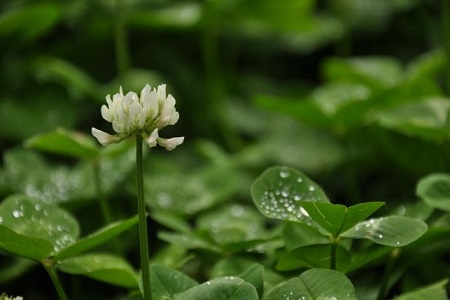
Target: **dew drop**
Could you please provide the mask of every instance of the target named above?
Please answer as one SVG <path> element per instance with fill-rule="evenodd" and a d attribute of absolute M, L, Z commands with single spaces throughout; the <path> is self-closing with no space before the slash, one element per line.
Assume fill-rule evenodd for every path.
<path fill-rule="evenodd" d="M 22 217 L 20 216 L 22 215 L 21 212 L 19 210 L 14 210 L 12 213 L 13 217 L 16 218 Z"/>
<path fill-rule="evenodd" d="M 383 237 L 383 235 L 382 234 L 378 234 L 378 238 L 382 239 Z"/>
<path fill-rule="evenodd" d="M 3 223 L 3 217 L 0 216 L 0 224 Z"/>
<path fill-rule="evenodd" d="M 42 208 L 41 204 L 38 203 L 37 205 L 36 203 L 34 207 L 36 211 L 40 211 Z"/>
<path fill-rule="evenodd" d="M 207 280 L 206 285 L 210 286 L 212 284 L 210 283 L 212 282 L 208 281 Z"/>
<path fill-rule="evenodd" d="M 309 186 L 308 189 L 308 190 L 312 192 L 316 190 L 317 189 L 313 186 Z"/>
<path fill-rule="evenodd" d="M 279 176 L 282 178 L 286 178 L 290 176 L 290 172 L 287 170 L 282 170 L 281 172 L 280 170 Z"/>

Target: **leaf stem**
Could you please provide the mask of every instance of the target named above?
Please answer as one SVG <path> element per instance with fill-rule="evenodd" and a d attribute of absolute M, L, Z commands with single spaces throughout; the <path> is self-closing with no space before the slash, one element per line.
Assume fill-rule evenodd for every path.
<path fill-rule="evenodd" d="M 338 238 L 334 237 L 332 237 L 331 240 L 331 244 L 330 261 L 330 267 L 332 270 L 336 270 L 337 249 L 338 243 Z"/>
<path fill-rule="evenodd" d="M 145 201 L 144 195 L 143 176 L 143 160 L 142 141 L 142 137 L 140 134 L 136 134 L 136 155 L 137 197 L 138 206 L 139 226 L 140 257 L 141 261 L 142 280 L 143 286 L 143 295 L 145 300 L 150 300 L 151 298 L 150 273 L 149 264 L 149 249 L 147 227 L 147 217 Z"/>
<path fill-rule="evenodd" d="M 50 259 L 43 259 L 42 264 L 46 270 L 49 275 L 54 286 L 56 290 L 60 300 L 67 300 L 67 297 L 56 273 L 56 269 L 52 260 Z"/>
<path fill-rule="evenodd" d="M 390 254 L 382 279 L 380 288 L 377 300 L 383 300 L 387 294 L 389 286 L 389 280 L 396 261 L 398 256 L 399 256 L 400 252 L 399 248 L 395 248 Z"/>

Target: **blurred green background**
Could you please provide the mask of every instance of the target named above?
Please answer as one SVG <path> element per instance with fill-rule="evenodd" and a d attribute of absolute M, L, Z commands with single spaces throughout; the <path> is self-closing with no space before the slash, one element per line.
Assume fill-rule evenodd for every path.
<path fill-rule="evenodd" d="M 92 126 L 112 133 L 111 125 L 101 118 L 100 109 L 106 95 L 118 92 L 120 86 L 138 93 L 146 83 L 155 86 L 167 82 L 169 91 L 176 99 L 181 121 L 160 133 L 164 137 L 185 136 L 185 143 L 170 154 L 156 148 L 148 158 L 149 193 L 159 193 L 151 208 L 168 208 L 167 195 L 188 202 L 195 198 L 194 204 L 171 207 L 189 216 L 226 200 L 250 203 L 249 184 L 266 168 L 273 165 L 287 165 L 301 170 L 319 182 L 336 203 L 351 204 L 366 201 L 386 201 L 389 208 L 415 200 L 415 185 L 420 177 L 433 172 L 446 172 L 449 168 L 450 55 L 450 10 L 448 1 L 420 0 L 212 0 L 208 1 L 156 0 L 113 0 L 29 1 L 15 0 L 0 2 L 0 151 L 3 157 L 0 172 L 0 195 L 6 196 L 19 191 L 31 195 L 50 195 L 58 203 L 78 199 L 94 199 L 92 188 L 74 159 L 27 149 L 25 141 L 34 136 L 62 128 L 89 136 Z M 126 194 L 130 164 L 123 158 L 117 165 L 112 163 L 105 168 L 117 169 L 112 184 L 122 191 L 117 198 Z M 114 204 L 117 216 L 129 216 L 134 210 L 131 204 Z M 78 182 L 62 183 L 57 180 L 77 177 Z M 96 219 L 87 228 L 98 226 Z"/>

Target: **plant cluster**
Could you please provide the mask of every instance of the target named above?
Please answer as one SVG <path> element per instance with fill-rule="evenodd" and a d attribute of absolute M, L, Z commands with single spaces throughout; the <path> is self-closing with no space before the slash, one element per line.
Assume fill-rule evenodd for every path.
<path fill-rule="evenodd" d="M 393 299 L 448 299 L 450 232 L 450 118 L 450 5 L 448 1 L 276 0 L 157 1 L 131 0 L 26 1 L 0 2 L 0 90 L 0 299 L 154 299 L 194 300 Z"/>

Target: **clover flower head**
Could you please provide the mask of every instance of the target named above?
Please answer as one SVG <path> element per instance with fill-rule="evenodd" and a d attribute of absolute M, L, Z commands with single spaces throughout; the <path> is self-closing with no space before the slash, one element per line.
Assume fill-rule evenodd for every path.
<path fill-rule="evenodd" d="M 140 134 L 150 147 L 154 147 L 158 144 L 168 150 L 172 150 L 184 141 L 184 137 L 178 137 L 169 139 L 159 138 L 159 130 L 167 126 L 176 124 L 179 118 L 179 114 L 175 108 L 176 101 L 172 95 L 166 95 L 166 85 L 164 84 L 152 89 L 148 84 L 142 90 L 139 97 L 135 92 L 129 92 L 125 95 L 122 89 L 111 97 L 110 94 L 106 96 L 107 105 L 101 106 L 101 114 L 104 119 L 112 124 L 113 130 L 117 133 L 112 135 L 95 128 L 91 130 L 94 137 L 104 146 L 112 143 L 116 143 L 132 135 Z"/>

